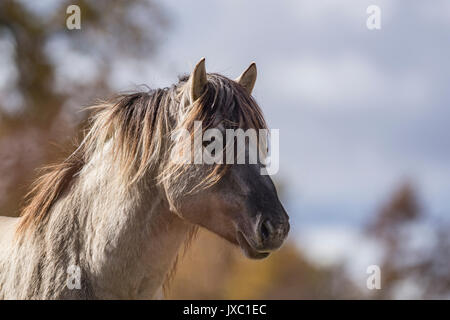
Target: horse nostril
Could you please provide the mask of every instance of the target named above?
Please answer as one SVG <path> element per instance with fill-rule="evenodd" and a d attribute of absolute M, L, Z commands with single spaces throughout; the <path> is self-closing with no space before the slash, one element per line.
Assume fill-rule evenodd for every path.
<path fill-rule="evenodd" d="M 266 221 L 262 223 L 261 228 L 261 235 L 263 239 L 268 239 L 273 233 L 274 229 L 272 223 L 268 220 L 266 220 Z"/>

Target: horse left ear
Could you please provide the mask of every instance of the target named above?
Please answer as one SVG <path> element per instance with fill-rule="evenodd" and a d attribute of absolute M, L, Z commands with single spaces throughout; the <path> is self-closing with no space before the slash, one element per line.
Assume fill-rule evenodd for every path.
<path fill-rule="evenodd" d="M 194 69 L 191 75 L 190 76 L 190 95 L 192 104 L 195 100 L 196 100 L 201 96 L 202 96 L 206 88 L 207 80 L 207 78 L 205 66 L 205 58 L 202 58 L 197 64 Z"/>
<path fill-rule="evenodd" d="M 248 93 L 251 94 L 254 87 L 256 81 L 257 73 L 256 65 L 253 61 L 248 68 L 238 77 L 235 81 L 245 88 Z"/>

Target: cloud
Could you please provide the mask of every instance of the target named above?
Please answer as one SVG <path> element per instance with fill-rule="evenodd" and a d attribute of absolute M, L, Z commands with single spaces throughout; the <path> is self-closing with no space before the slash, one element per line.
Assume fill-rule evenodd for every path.
<path fill-rule="evenodd" d="M 378 265 L 382 264 L 383 251 L 379 244 L 360 233 L 358 229 L 354 227 L 344 226 L 331 226 L 325 227 L 321 227 L 309 228 L 300 233 L 297 238 L 296 243 L 313 263 L 324 266 L 332 266 L 344 262 L 350 263 L 347 267 L 350 275 L 352 279 L 365 285 L 366 271 L 367 267 L 374 264 Z"/>
<path fill-rule="evenodd" d="M 436 24 L 441 24 L 447 27 L 450 23 L 450 2 L 445 0 L 436 0 L 432 7 L 426 3 L 420 1 L 415 3 L 414 5 L 417 12 L 420 17 L 429 23 Z"/>
<path fill-rule="evenodd" d="M 294 101 L 304 101 L 306 104 L 325 109 L 336 108 L 344 112 L 348 111 L 341 109 L 387 108 L 391 109 L 397 107 L 410 109 L 415 106 L 421 106 L 430 96 L 429 85 L 426 78 L 411 71 L 403 73 L 395 73 L 365 56 L 355 53 L 343 53 L 331 57 L 303 56 L 290 60 L 278 61 L 271 65 L 269 71 L 269 79 L 277 74 L 282 75 L 278 77 L 280 81 L 274 82 L 277 86 L 273 89 Z"/>

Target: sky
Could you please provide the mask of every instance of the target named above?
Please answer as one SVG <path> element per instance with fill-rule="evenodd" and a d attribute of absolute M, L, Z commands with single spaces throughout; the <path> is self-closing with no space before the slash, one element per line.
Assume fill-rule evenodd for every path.
<path fill-rule="evenodd" d="M 254 60 L 259 74 L 253 94 L 264 112 L 269 127 L 280 130 L 280 171 L 274 178 L 283 184 L 285 204 L 292 219 L 292 234 L 313 250 L 323 261 L 336 255 L 340 246 L 363 251 L 372 244 L 357 249 L 353 244 L 359 240 L 351 231 L 365 224 L 402 182 L 409 181 L 415 185 L 425 211 L 436 219 L 448 219 L 450 208 L 447 198 L 450 194 L 450 89 L 450 0 L 435 0 L 432 5 L 422 0 L 395 1 L 385 0 L 323 0 L 319 1 L 297 0 L 270 1 L 266 0 L 230 0 L 224 1 L 188 0 L 183 1 L 167 0 L 160 2 L 171 22 L 157 55 L 145 60 L 129 60 L 117 65 L 110 80 L 112 86 L 120 92 L 142 84 L 157 87 L 168 86 L 177 81 L 178 75 L 190 72 L 201 57 L 205 57 L 207 71 L 221 73 L 234 79 Z M 381 8 L 381 30 L 370 30 L 366 27 L 367 9 L 372 4 Z M 91 62 L 73 57 L 71 64 L 57 71 L 73 77 L 74 60 L 78 71 L 87 76 L 90 69 L 95 68 Z"/>
<path fill-rule="evenodd" d="M 448 132 L 450 121 L 450 92 L 448 88 L 450 73 L 450 2 L 437 0 L 431 7 L 424 1 L 331 1 L 278 1 L 275 6 L 274 1 L 186 1 L 181 7 L 178 1 L 168 0 L 163 5 L 172 23 L 157 58 L 145 66 L 136 61 L 119 68 L 111 80 L 117 89 L 143 83 L 158 87 L 175 83 L 177 75 L 189 72 L 201 57 L 206 57 L 207 71 L 223 73 L 231 78 L 237 77 L 253 60 L 257 64 L 259 76 L 253 94 L 263 110 L 270 127 L 280 129 L 280 172 L 274 177 L 285 185 L 286 204 L 293 219 L 294 229 L 335 225 L 341 227 L 364 224 L 402 182 L 409 181 L 415 185 L 425 210 L 439 219 L 447 216 L 450 208 L 447 199 L 450 189 L 450 143 Z M 370 30 L 366 27 L 367 7 L 374 4 L 381 8 L 381 30 Z"/>

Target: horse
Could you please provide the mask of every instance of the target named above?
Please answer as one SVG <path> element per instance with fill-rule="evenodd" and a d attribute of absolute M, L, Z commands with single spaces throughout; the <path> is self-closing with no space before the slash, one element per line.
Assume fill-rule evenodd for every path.
<path fill-rule="evenodd" d="M 280 248 L 289 231 L 289 218 L 279 199 L 270 176 L 260 174 L 262 163 L 229 164 L 219 163 L 208 164 L 180 163 L 171 161 L 171 155 L 188 141 L 172 138 L 174 131 L 183 127 L 192 133 L 194 121 L 202 121 L 204 128 L 216 128 L 222 132 L 228 128 L 263 129 L 267 127 L 261 110 L 251 94 L 256 80 L 256 66 L 253 62 L 235 81 L 217 73 L 206 73 L 204 57 L 196 65 L 191 74 L 180 77 L 178 82 L 170 87 L 124 94 L 90 107 L 92 113 L 83 138 L 74 151 L 62 162 L 46 168 L 44 173 L 34 183 L 20 217 L 0 217 L 0 299 L 163 299 L 163 288 L 173 272 L 180 251 L 192 238 L 198 228 L 205 228 L 241 248 L 246 256 L 253 259 L 266 258 L 271 252 Z"/>

